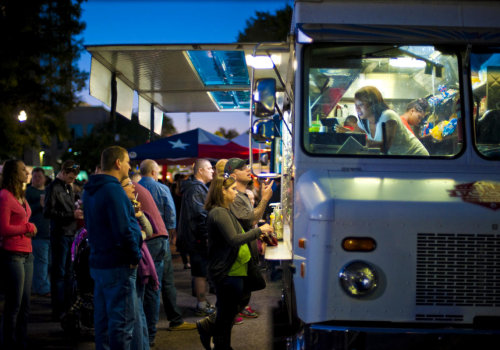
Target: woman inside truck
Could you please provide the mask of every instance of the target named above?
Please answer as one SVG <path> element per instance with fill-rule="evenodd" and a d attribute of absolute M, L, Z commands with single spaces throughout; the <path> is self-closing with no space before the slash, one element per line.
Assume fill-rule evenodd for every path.
<path fill-rule="evenodd" d="M 429 153 L 417 138 L 405 126 L 397 113 L 390 109 L 384 101 L 381 93 L 376 87 L 370 86 L 365 86 L 356 91 L 354 98 L 355 107 L 360 121 L 358 125 L 359 130 L 366 133 L 368 137 L 368 146 L 372 148 L 380 148 L 382 153 L 392 155 L 406 155 L 429 156 Z"/>

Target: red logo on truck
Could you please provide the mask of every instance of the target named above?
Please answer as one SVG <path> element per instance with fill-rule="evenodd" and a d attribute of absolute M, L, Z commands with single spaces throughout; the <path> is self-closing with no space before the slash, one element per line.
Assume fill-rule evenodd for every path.
<path fill-rule="evenodd" d="M 500 183 L 491 181 L 479 181 L 475 182 L 455 185 L 454 190 L 448 190 L 451 197 L 460 197 L 463 201 L 483 206 L 495 210 L 500 209 Z"/>

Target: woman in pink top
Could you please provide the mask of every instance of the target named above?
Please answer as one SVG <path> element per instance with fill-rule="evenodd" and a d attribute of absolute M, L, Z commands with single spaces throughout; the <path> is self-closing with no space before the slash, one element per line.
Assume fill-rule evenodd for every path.
<path fill-rule="evenodd" d="M 36 226 L 28 221 L 31 214 L 31 210 L 24 196 L 23 184 L 27 182 L 28 172 L 24 163 L 18 160 L 9 160 L 4 163 L 2 173 L 2 181 L 0 187 L 0 221 L 1 269 L 4 274 L 6 288 L 3 321 L 3 329 L 4 343 L 2 349 L 24 349 L 28 346 L 26 336 L 33 269 L 33 260 L 31 238 L 35 236 L 37 231 Z"/>

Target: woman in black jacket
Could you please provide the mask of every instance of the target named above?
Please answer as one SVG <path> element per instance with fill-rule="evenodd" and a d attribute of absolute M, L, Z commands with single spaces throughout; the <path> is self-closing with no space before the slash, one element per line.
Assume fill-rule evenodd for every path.
<path fill-rule="evenodd" d="M 249 287 L 247 277 L 248 267 L 251 257 L 251 252 L 247 243 L 272 233 L 272 227 L 268 224 L 244 232 L 236 217 L 229 211 L 229 206 L 234 200 L 237 193 L 235 180 L 231 177 L 213 179 L 205 204 L 205 208 L 209 212 L 207 220 L 208 236 L 208 246 L 209 276 L 215 284 L 217 300 L 217 313 L 213 335 L 215 350 L 231 349 L 231 331 L 234 319 L 240 308 L 241 301 L 244 294 L 248 295 Z M 202 331 L 199 327 L 202 342 L 206 349 L 210 347 L 209 336 L 203 339 Z"/>

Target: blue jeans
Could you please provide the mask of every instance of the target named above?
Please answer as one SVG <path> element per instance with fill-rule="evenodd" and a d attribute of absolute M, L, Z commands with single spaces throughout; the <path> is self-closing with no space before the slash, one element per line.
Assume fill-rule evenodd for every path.
<path fill-rule="evenodd" d="M 50 239 L 51 243 L 51 252 L 52 256 L 51 271 L 51 296 L 53 316 L 59 318 L 63 312 L 68 309 L 71 303 L 70 297 L 71 293 L 72 268 L 71 255 L 71 248 L 74 237 L 70 236 L 56 236 L 52 235 Z"/>
<path fill-rule="evenodd" d="M 163 298 L 164 307 L 166 315 L 171 327 L 179 325 L 184 322 L 181 312 L 178 309 L 176 303 L 176 290 L 174 285 L 172 259 L 168 239 L 163 237 L 160 237 L 145 241 L 155 264 L 156 271 L 160 282 L 160 289 L 155 292 L 150 285 L 146 285 L 144 297 L 144 309 L 147 322 L 150 342 L 153 342 L 157 331 L 156 326 L 159 320 L 160 298 L 160 291 Z"/>
<path fill-rule="evenodd" d="M 174 327 L 179 325 L 184 322 L 181 311 L 178 309 L 176 301 L 176 289 L 174 281 L 173 265 L 169 242 L 168 238 L 166 241 L 166 252 L 164 256 L 164 261 L 163 272 L 161 280 L 161 292 L 165 311 L 170 327 Z"/>
<path fill-rule="evenodd" d="M 145 285 L 138 279 L 136 284 L 137 294 L 137 301 L 138 301 L 136 313 L 136 320 L 134 328 L 131 349 L 138 350 L 148 350 L 150 349 L 148 332 L 146 319 L 143 306 L 144 293 L 145 289 Z"/>
<path fill-rule="evenodd" d="M 49 266 L 50 264 L 50 239 L 32 239 L 32 245 L 34 258 L 33 275 L 33 281 L 32 292 L 38 294 L 44 295 L 50 292 Z"/>
<path fill-rule="evenodd" d="M 132 269 L 128 267 L 117 267 L 119 268 L 101 269 L 90 268 L 91 275 L 94 280 L 94 321 L 96 350 L 123 349 L 127 350 L 131 349 L 132 342 L 137 310 L 138 311 L 136 286 L 137 268 Z"/>
<path fill-rule="evenodd" d="M 2 251 L 2 273 L 4 273 L 5 289 L 5 295 L 3 329 L 4 344 L 2 349 L 8 350 L 13 349 L 24 349 L 28 346 L 26 336 L 28 319 L 30 307 L 31 286 L 33 277 L 33 254 L 16 253 L 7 251 Z"/>

